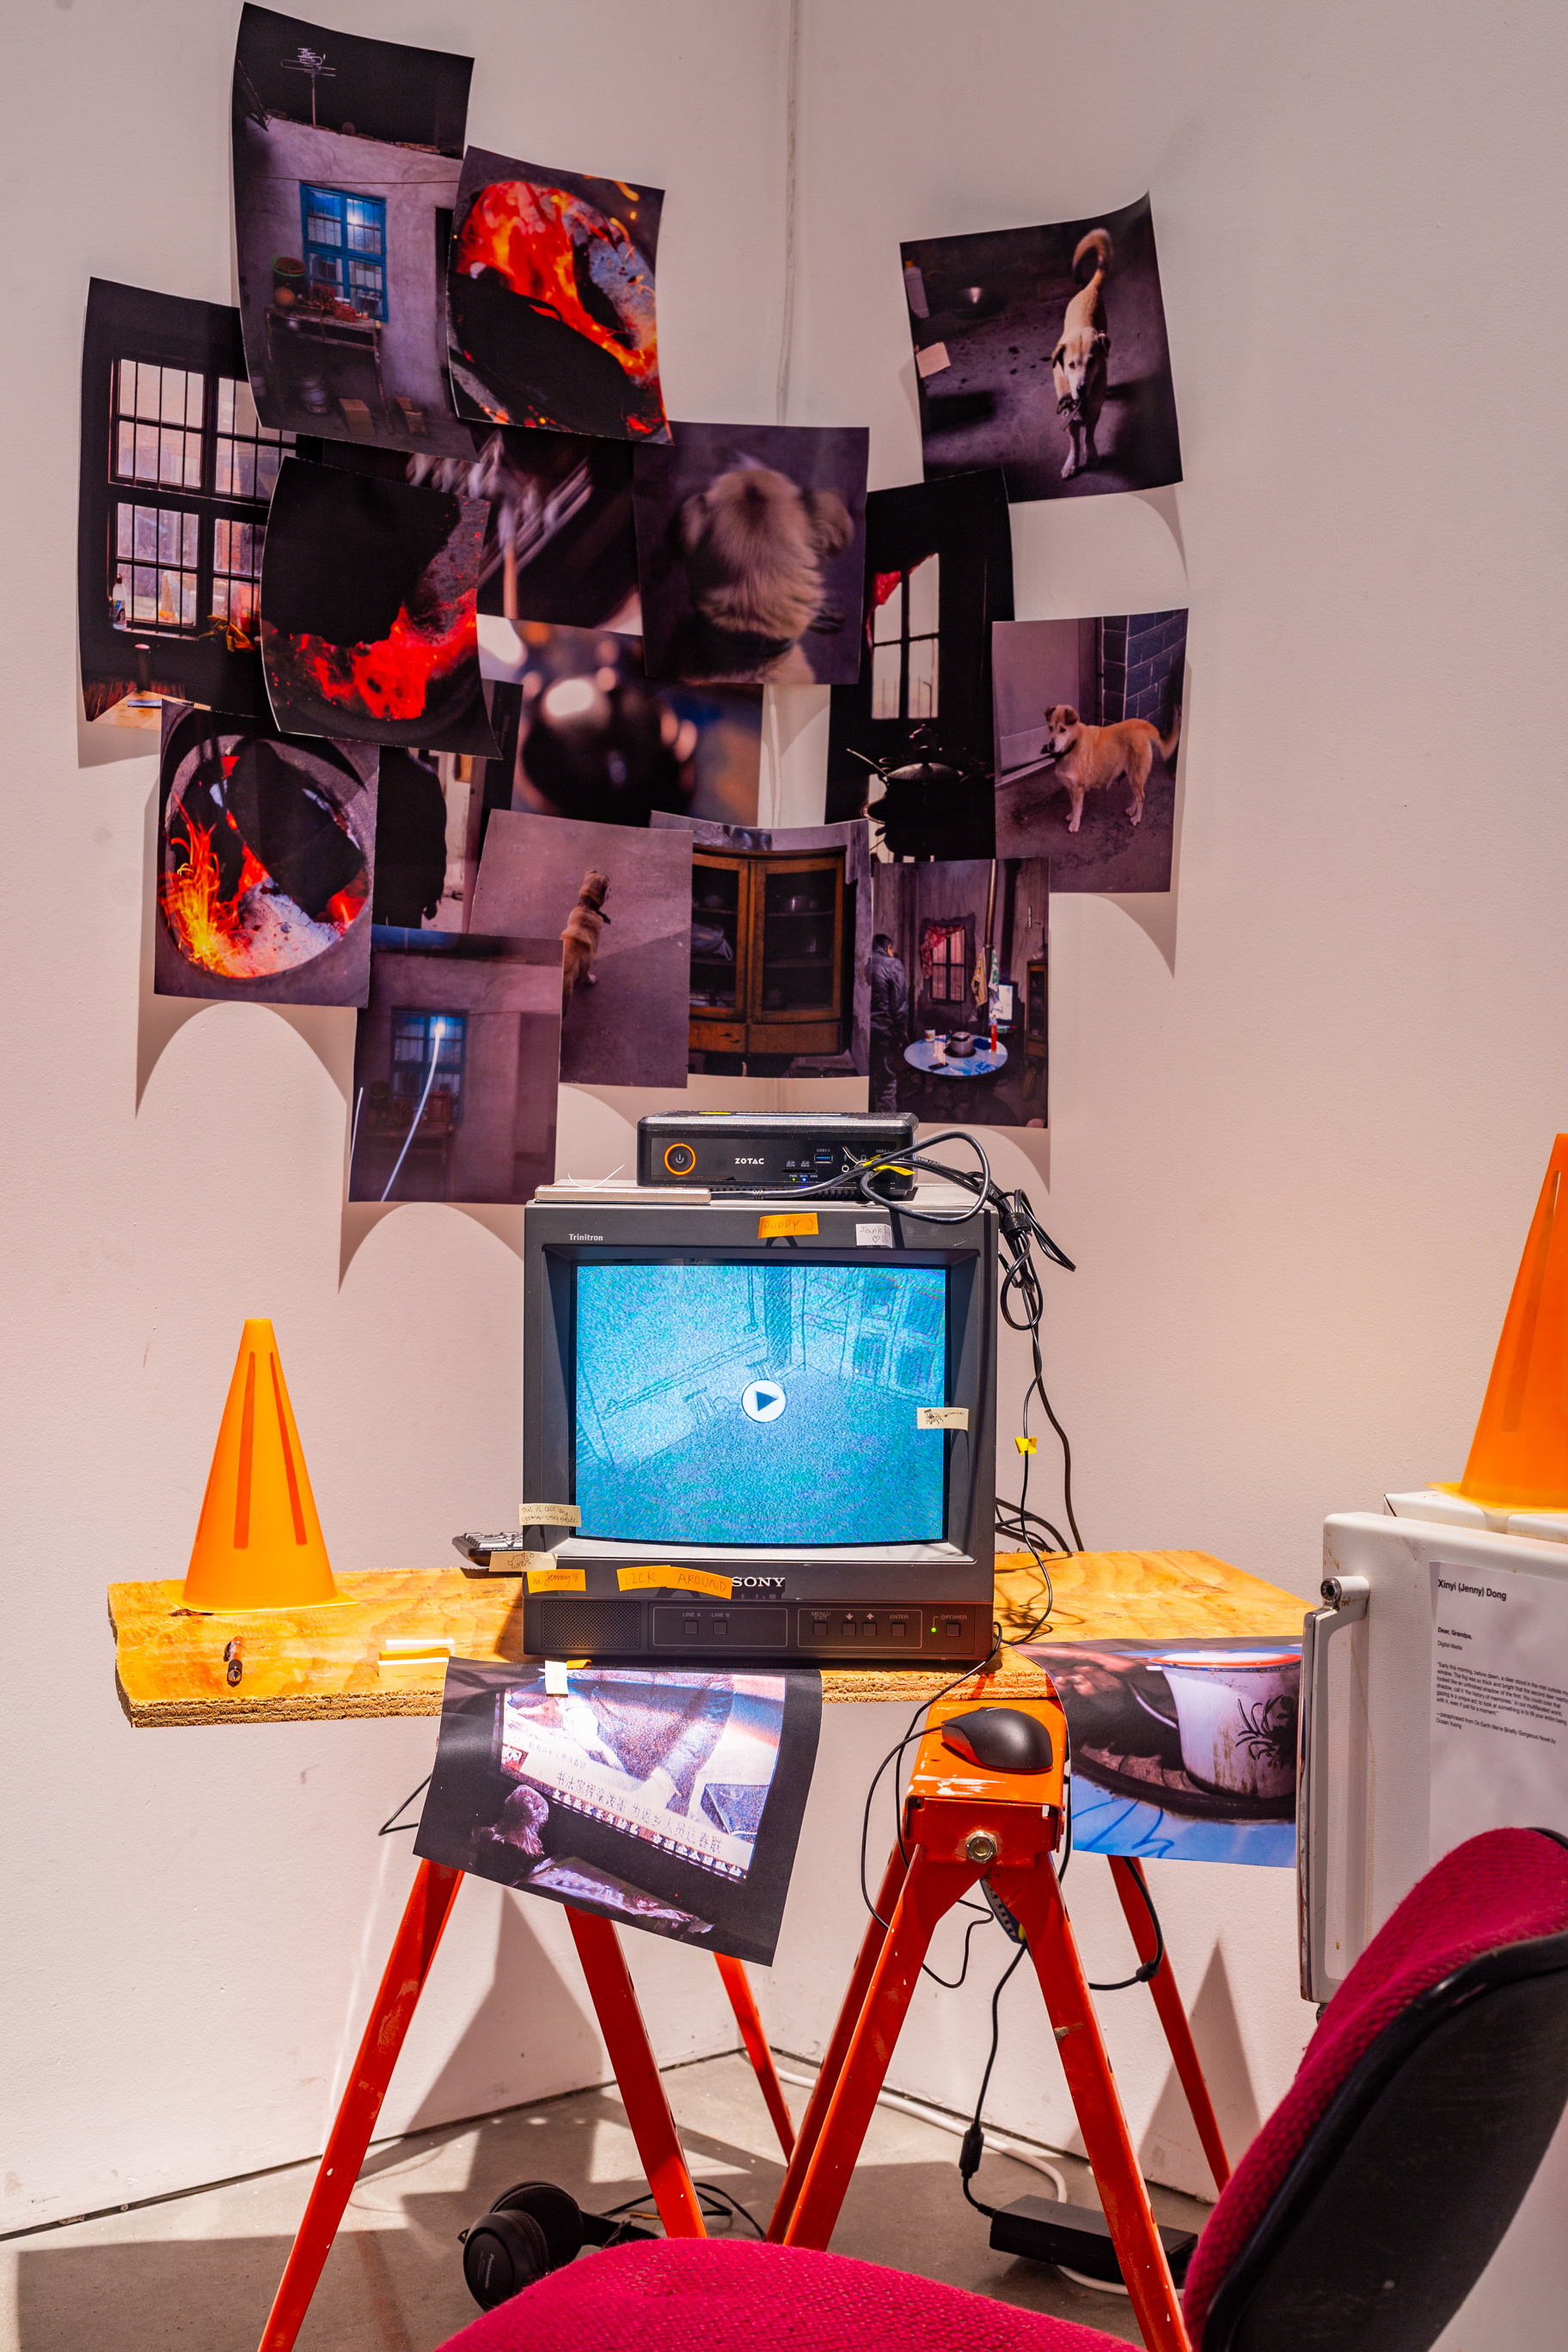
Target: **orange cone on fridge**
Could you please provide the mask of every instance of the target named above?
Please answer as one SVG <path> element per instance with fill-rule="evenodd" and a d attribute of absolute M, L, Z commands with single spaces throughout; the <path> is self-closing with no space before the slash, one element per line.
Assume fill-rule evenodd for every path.
<path fill-rule="evenodd" d="M 1555 1139 L 1505 1319 L 1463 1479 L 1444 1488 L 1486 1508 L 1546 1513 L 1568 1508 L 1568 1134 Z"/>
<path fill-rule="evenodd" d="M 338 1600 L 270 1319 L 247 1319 L 205 1491 L 183 1596 L 187 1609 L 219 1612 L 306 1606 Z"/>

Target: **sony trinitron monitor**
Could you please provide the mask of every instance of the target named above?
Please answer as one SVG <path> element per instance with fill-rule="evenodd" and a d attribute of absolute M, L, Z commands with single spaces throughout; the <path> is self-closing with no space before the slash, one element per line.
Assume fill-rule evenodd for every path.
<path fill-rule="evenodd" d="M 536 1656 L 712 1662 L 888 1660 L 960 1668 L 991 1654 L 998 1219 L 993 1207 L 965 1211 L 963 1192 L 922 1187 L 915 1206 L 941 1200 L 953 1222 L 920 1222 L 901 1207 L 816 1198 L 783 1216 L 762 1202 L 531 1203 L 524 1212 L 524 1493 L 574 1505 L 581 1525 L 550 1536 L 552 1590 L 525 1595 L 522 1646 Z"/>
<path fill-rule="evenodd" d="M 682 1112 L 648 1115 L 638 1121 L 637 1181 L 644 1186 L 700 1186 L 716 1194 L 770 1196 L 832 1183 L 834 1189 L 816 1197 L 859 1197 L 857 1171 L 867 1160 L 887 1163 L 877 1168 L 875 1187 L 888 1200 L 910 1198 L 916 1179 L 908 1157 L 915 1150 L 917 1119 L 910 1114 L 698 1114 Z"/>

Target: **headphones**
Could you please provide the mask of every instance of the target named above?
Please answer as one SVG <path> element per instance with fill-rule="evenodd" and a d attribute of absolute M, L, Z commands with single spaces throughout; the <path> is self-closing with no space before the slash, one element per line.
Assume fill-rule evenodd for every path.
<path fill-rule="evenodd" d="M 650 2237 L 654 2233 L 616 2219 L 584 2213 L 566 2191 L 546 2181 L 526 2181 L 505 2189 L 480 2221 L 460 2234 L 465 2280 L 477 2305 L 489 2311 L 574 2258 L 585 2243 L 601 2246 Z"/>

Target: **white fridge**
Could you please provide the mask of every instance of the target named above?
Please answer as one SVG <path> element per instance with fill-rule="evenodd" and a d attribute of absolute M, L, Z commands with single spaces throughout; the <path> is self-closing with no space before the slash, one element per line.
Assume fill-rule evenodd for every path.
<path fill-rule="evenodd" d="M 1391 1515 L 1344 1514 L 1324 1523 L 1324 1606 L 1307 1620 L 1303 1647 L 1298 1828 L 1298 1881 L 1303 1995 L 1326 2000 L 1377 1929 L 1440 1853 L 1485 1826 L 1535 1826 L 1568 1833 L 1568 1522 L 1536 1520 L 1552 1539 L 1521 1534 L 1446 1496 L 1391 1496 Z M 1561 2127 L 1514 2223 L 1482 2279 L 1439 2341 L 1441 2352 L 1559 2352 L 1568 2341 L 1568 2124 Z"/>

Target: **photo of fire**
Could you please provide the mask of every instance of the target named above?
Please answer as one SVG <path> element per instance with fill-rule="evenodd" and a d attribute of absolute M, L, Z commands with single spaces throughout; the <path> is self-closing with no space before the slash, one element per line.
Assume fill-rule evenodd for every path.
<path fill-rule="evenodd" d="M 447 278 L 448 362 L 456 406 L 461 416 L 637 441 L 669 440 L 659 385 L 654 270 L 663 191 L 552 171 L 471 147 L 465 155 L 456 204 Z"/>
<path fill-rule="evenodd" d="M 485 501 L 290 460 L 282 465 L 270 511 L 261 583 L 262 658 L 275 720 L 284 730 L 484 755 L 495 751 L 480 681 L 477 625 L 477 588 L 489 509 Z"/>
<path fill-rule="evenodd" d="M 363 1004 L 368 991 L 378 752 L 374 745 L 282 739 L 248 719 L 168 702 L 163 710 L 157 852 L 154 991 L 163 995 L 327 1004 Z"/>

